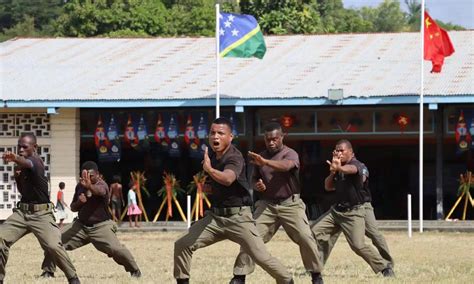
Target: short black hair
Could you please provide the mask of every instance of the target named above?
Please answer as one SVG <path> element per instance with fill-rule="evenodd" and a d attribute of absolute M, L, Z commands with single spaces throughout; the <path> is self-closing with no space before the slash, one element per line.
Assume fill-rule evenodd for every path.
<path fill-rule="evenodd" d="M 233 129 L 233 127 L 231 121 L 228 119 L 224 117 L 218 117 L 220 118 L 216 118 L 212 123 L 213 124 L 218 124 L 222 125 L 223 124 L 228 126 L 232 133 Z"/>
<path fill-rule="evenodd" d="M 346 139 L 342 139 L 340 140 L 336 143 L 336 147 L 338 145 L 344 144 L 346 145 L 348 149 L 353 150 L 353 149 L 352 145 L 350 141 Z"/>
<path fill-rule="evenodd" d="M 133 186 L 135 185 L 135 182 L 132 180 L 130 180 L 129 183 L 129 185 L 128 185 L 130 189 L 134 187 Z"/>
<path fill-rule="evenodd" d="M 91 161 L 87 161 L 82 164 L 81 171 L 84 170 L 93 170 L 97 172 L 98 172 L 98 166 L 95 162 Z"/>
<path fill-rule="evenodd" d="M 66 188 L 65 187 L 65 183 L 64 182 L 60 182 L 59 184 L 59 188 L 62 189 Z"/>
<path fill-rule="evenodd" d="M 275 130 L 278 130 L 282 131 L 282 129 L 281 125 L 277 122 L 271 122 L 267 124 L 264 127 L 264 132 L 271 132 Z"/>
<path fill-rule="evenodd" d="M 114 175 L 112 179 L 112 182 L 115 183 L 121 183 L 121 176 L 119 175 Z"/>
<path fill-rule="evenodd" d="M 20 135 L 20 139 L 26 137 L 27 137 L 31 140 L 33 144 L 37 144 L 37 139 L 34 133 L 30 132 L 24 132 Z"/>

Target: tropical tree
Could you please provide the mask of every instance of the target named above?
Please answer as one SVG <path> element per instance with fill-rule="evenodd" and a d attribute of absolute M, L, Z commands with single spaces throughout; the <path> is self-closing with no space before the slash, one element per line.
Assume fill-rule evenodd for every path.
<path fill-rule="evenodd" d="M 113 1 L 105 0 L 71 0 L 64 7 L 64 12 L 55 23 L 56 35 L 61 36 L 86 37 L 95 36 L 111 36 L 115 35 L 130 36 L 137 36 L 158 35 L 163 33 L 167 18 L 167 11 L 163 3 L 158 0 L 117 0 Z"/>
<path fill-rule="evenodd" d="M 168 17 L 167 26 L 164 34 L 173 36 L 177 35 L 206 36 L 213 36 L 215 31 L 215 8 L 213 0 L 181 0 L 179 1 L 175 1 L 170 7 Z"/>

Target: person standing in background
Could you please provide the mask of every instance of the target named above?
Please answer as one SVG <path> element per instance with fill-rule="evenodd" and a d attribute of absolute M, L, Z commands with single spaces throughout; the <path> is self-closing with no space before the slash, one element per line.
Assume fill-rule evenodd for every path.
<path fill-rule="evenodd" d="M 119 175 L 115 175 L 114 174 L 112 183 L 110 186 L 110 192 L 111 192 L 109 204 L 111 205 L 112 217 L 115 222 L 120 222 L 121 214 L 122 216 L 122 208 L 125 204 L 123 194 L 122 188 L 121 179 Z"/>
<path fill-rule="evenodd" d="M 60 181 L 59 186 L 59 190 L 57 193 L 57 198 L 55 207 L 57 212 L 58 220 L 59 218 L 59 223 L 58 225 L 60 229 L 62 229 L 64 225 L 63 223 L 66 218 L 67 218 L 67 214 L 65 210 L 65 208 L 69 208 L 69 206 L 65 203 L 64 199 L 64 195 L 65 183 Z"/>
<path fill-rule="evenodd" d="M 133 227 L 132 223 L 132 219 L 134 219 L 135 225 L 135 227 L 139 227 L 138 222 L 138 218 L 142 213 L 142 211 L 137 204 L 137 198 L 136 194 L 137 188 L 136 184 L 134 184 L 132 180 L 129 184 L 128 199 L 128 205 L 127 214 L 129 218 L 129 223 L 130 227 Z"/>

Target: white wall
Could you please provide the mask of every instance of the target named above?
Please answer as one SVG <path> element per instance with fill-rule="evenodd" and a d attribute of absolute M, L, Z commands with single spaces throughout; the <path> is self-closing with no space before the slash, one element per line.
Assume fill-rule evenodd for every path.
<path fill-rule="evenodd" d="M 65 201 L 68 205 L 71 203 L 75 187 L 78 181 L 80 157 L 80 132 L 79 109 L 58 109 L 59 114 L 51 116 L 51 136 L 50 140 L 51 150 L 51 200 L 55 203 L 57 192 L 59 188 L 58 184 L 62 181 L 66 184 L 64 197 Z M 68 218 L 66 222 L 72 221 L 73 214 L 67 208 Z"/>

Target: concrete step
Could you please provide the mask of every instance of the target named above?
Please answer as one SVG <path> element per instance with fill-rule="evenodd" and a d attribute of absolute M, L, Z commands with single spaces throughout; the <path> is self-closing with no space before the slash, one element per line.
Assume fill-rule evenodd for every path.
<path fill-rule="evenodd" d="M 140 222 L 140 227 L 137 228 L 133 227 L 129 227 L 129 222 L 122 222 L 119 226 L 119 231 L 124 232 L 138 232 L 161 231 L 183 231 L 187 229 L 187 223 L 180 221 L 159 221 L 157 222 Z M 425 231 L 442 231 L 465 232 L 474 232 L 474 220 L 460 221 L 428 220 L 423 220 L 423 227 Z M 377 223 L 381 230 L 408 230 L 408 224 L 407 220 L 378 220 Z M 419 231 L 419 221 L 413 221 L 412 224 L 413 231 Z"/>

